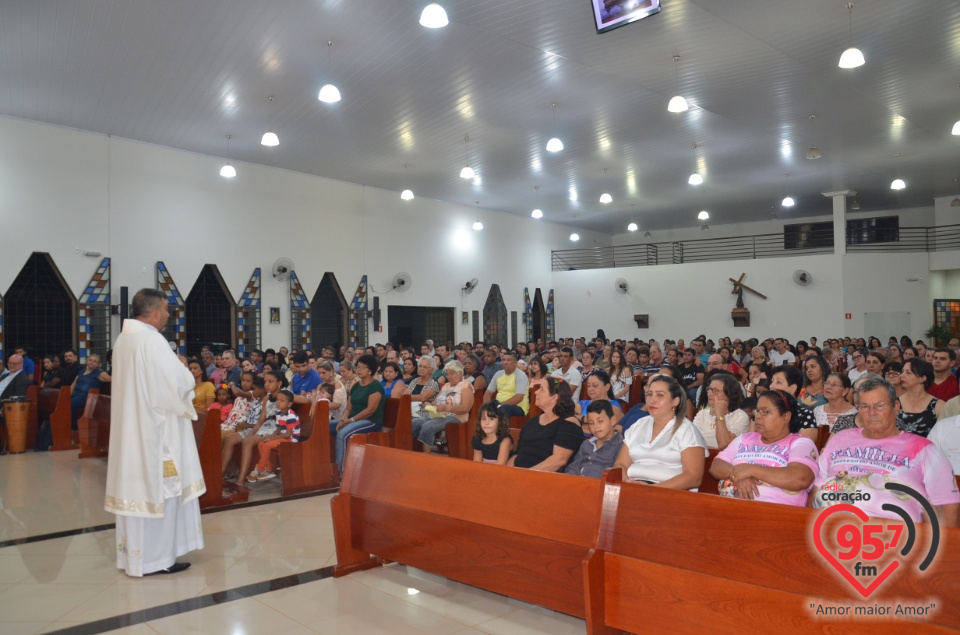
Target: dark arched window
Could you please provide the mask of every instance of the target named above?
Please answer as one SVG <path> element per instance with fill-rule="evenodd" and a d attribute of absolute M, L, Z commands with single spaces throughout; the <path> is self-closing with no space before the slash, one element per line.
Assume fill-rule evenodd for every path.
<path fill-rule="evenodd" d="M 236 339 L 236 304 L 222 278 L 216 265 L 208 264 L 203 267 L 198 278 L 186 299 L 186 317 L 187 355 L 198 355 L 203 345 L 211 345 L 215 348 L 234 348 Z"/>
<path fill-rule="evenodd" d="M 347 341 L 347 304 L 333 272 L 326 272 L 317 288 L 310 305 L 311 311 L 312 343 L 316 349 L 329 345 L 334 346 L 336 350 Z"/>
<path fill-rule="evenodd" d="M 77 301 L 51 257 L 48 253 L 33 252 L 4 296 L 4 347 L 8 354 L 16 347 L 24 347 L 35 357 L 48 354 L 58 354 L 68 348 L 77 348 Z"/>

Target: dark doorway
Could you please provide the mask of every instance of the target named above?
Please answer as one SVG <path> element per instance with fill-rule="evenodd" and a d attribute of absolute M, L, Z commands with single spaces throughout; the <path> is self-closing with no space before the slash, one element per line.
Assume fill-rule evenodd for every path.
<path fill-rule="evenodd" d="M 507 311 L 498 284 L 492 284 L 483 308 L 483 330 L 485 343 L 489 345 L 494 343 L 506 347 L 508 338 L 507 325 Z"/>
<path fill-rule="evenodd" d="M 537 340 L 545 338 L 546 328 L 546 312 L 542 297 L 541 291 L 538 287 L 535 292 L 535 295 L 532 307 L 532 319 L 533 333 L 527 335 L 528 339 Z"/>
<path fill-rule="evenodd" d="M 197 280 L 186 299 L 185 326 L 187 341 L 187 355 L 198 355 L 202 346 L 208 345 L 215 349 L 234 348 L 236 341 L 236 304 L 222 278 L 216 265 L 208 264 L 203 267 Z"/>
<path fill-rule="evenodd" d="M 4 296 L 5 347 L 8 354 L 16 347 L 25 347 L 33 358 L 49 354 L 58 354 L 69 348 L 77 349 L 77 301 L 48 253 L 33 252 Z"/>
<path fill-rule="evenodd" d="M 326 272 L 321 280 L 310 304 L 311 310 L 312 344 L 317 350 L 326 345 L 332 345 L 338 352 L 340 346 L 347 340 L 347 304 L 333 272 Z"/>
<path fill-rule="evenodd" d="M 436 343 L 454 341 L 455 308 L 435 307 L 388 306 L 388 339 L 397 346 L 411 346 L 418 351 L 425 340 L 430 339 Z"/>

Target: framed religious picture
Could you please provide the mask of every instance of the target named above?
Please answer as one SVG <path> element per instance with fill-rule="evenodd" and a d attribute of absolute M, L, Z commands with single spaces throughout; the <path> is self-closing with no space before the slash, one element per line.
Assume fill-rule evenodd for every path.
<path fill-rule="evenodd" d="M 591 0 L 597 32 L 603 33 L 624 25 L 660 12 L 661 11 L 660 0 Z"/>
<path fill-rule="evenodd" d="M 270 307 L 270 324 L 280 324 L 280 311 L 279 307 Z"/>
<path fill-rule="evenodd" d="M 468 324 L 469 322 L 469 315 L 467 311 L 463 311 L 461 321 L 462 319 L 462 324 Z"/>

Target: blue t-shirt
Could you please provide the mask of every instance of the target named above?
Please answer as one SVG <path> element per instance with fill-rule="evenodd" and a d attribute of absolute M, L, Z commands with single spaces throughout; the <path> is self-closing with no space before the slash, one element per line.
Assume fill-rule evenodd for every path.
<path fill-rule="evenodd" d="M 291 389 L 295 396 L 300 396 L 302 392 L 311 393 L 317 389 L 322 383 L 319 373 L 313 369 L 308 369 L 306 375 L 302 376 L 298 373 L 294 374 L 291 381 Z"/>

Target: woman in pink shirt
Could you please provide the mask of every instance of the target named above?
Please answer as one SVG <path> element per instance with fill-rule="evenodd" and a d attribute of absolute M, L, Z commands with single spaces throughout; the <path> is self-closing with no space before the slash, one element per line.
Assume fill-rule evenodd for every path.
<path fill-rule="evenodd" d="M 710 470 L 712 476 L 721 481 L 719 489 L 721 495 L 739 498 L 799 506 L 806 506 L 809 491 L 819 471 L 817 450 L 813 441 L 798 434 L 797 402 L 791 394 L 782 390 L 768 390 L 761 394 L 755 412 L 755 432 L 747 432 L 735 438 L 713 461 Z"/>

